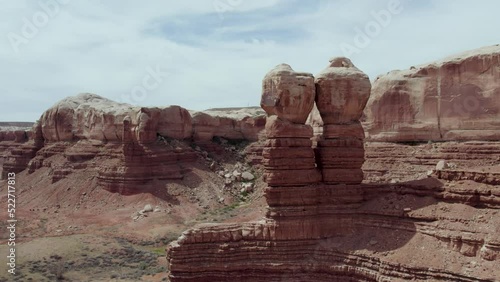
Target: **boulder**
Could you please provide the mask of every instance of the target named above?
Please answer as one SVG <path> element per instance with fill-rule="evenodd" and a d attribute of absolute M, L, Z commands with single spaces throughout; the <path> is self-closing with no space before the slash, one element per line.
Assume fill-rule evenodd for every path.
<path fill-rule="evenodd" d="M 154 210 L 152 206 L 153 205 L 148 204 L 147 203 L 141 211 L 142 213 L 149 212 L 153 212 Z"/>
<path fill-rule="evenodd" d="M 314 104 L 315 92 L 314 78 L 312 74 L 295 72 L 288 64 L 282 64 L 277 66 L 267 74 L 263 80 L 262 88 L 261 105 L 268 115 L 276 115 L 282 119 L 295 123 L 303 124 L 305 123 Z"/>
<path fill-rule="evenodd" d="M 368 76 L 361 71 L 347 58 L 339 57 L 330 60 L 330 65 L 316 76 L 315 82 L 316 86 L 316 104 L 318 109 L 325 124 L 342 124 L 357 121 L 361 118 L 363 111 L 370 96 L 371 84 Z"/>
<path fill-rule="evenodd" d="M 449 167 L 448 163 L 444 160 L 442 160 L 438 162 L 435 169 L 437 171 L 441 171 L 448 168 Z"/>
<path fill-rule="evenodd" d="M 241 176 L 243 180 L 247 181 L 251 181 L 255 179 L 255 177 L 252 173 L 248 172 L 243 172 Z"/>

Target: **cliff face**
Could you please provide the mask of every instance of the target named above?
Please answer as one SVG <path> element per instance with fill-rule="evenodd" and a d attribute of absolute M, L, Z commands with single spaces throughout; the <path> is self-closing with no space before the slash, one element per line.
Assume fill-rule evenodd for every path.
<path fill-rule="evenodd" d="M 77 96 L 66 98 L 55 105 L 43 114 L 40 121 L 44 140 L 48 142 L 90 140 L 94 140 L 106 142 L 123 142 L 124 120 L 131 131 L 130 140 L 142 144 L 154 142 L 158 135 L 168 138 L 181 140 L 186 139 L 203 140 L 210 140 L 214 137 L 220 137 L 228 139 L 237 139 L 258 140 L 258 135 L 264 127 L 261 116 L 240 115 L 240 119 L 215 116 L 200 112 L 194 114 L 194 118 L 184 107 L 172 106 L 164 108 L 156 108 L 134 107 L 127 104 L 120 104 L 93 94 L 81 94 Z"/>
<path fill-rule="evenodd" d="M 196 152 L 184 140 L 198 142 L 211 141 L 215 137 L 238 140 L 242 139 L 257 140 L 265 122 L 264 117 L 245 115 L 238 119 L 206 115 L 195 115 L 194 119 L 187 110 L 178 106 L 158 108 L 133 107 L 126 104 L 120 104 L 93 94 L 82 94 L 64 99 L 43 113 L 40 120 L 31 131 L 19 130 L 0 133 L 0 150 L 4 144 L 8 149 L 2 159 L 3 174 L 10 172 L 20 172 L 26 169 L 31 173 L 44 166 L 51 169 L 52 182 L 56 182 L 78 170 L 94 171 L 99 186 L 110 191 L 125 194 L 131 194 L 150 190 L 155 181 L 182 179 L 197 158 Z M 63 156 L 63 160 L 55 163 L 49 160 L 53 156 Z"/>
<path fill-rule="evenodd" d="M 360 168 L 365 160 L 362 131 L 359 120 L 370 89 L 363 75 L 345 58 L 330 61 L 331 81 L 316 80 L 316 101 L 319 113 L 325 121 L 321 135 L 317 136 L 318 146 L 313 155 L 313 131 L 311 127 L 273 107 L 283 107 L 277 102 L 265 111 L 278 115 L 268 118 L 266 128 L 267 140 L 263 146 L 262 163 L 265 168 L 267 211 L 266 217 L 260 221 L 240 224 L 219 224 L 203 225 L 187 231 L 167 248 L 171 281 L 443 281 L 493 281 L 500 274 L 495 266 L 500 258 L 499 219 L 495 216 L 500 206 L 500 194 L 494 185 L 451 185 L 432 177 L 414 181 L 389 184 L 360 184 L 364 174 Z M 369 154 L 376 164 L 381 162 L 380 147 L 390 154 L 383 156 L 389 164 L 398 160 L 397 150 L 387 144 L 376 148 L 369 147 Z M 470 158 L 479 157 L 486 145 L 457 146 L 458 151 L 475 150 Z M 439 178 L 455 178 L 456 172 L 437 172 Z M 300 105 L 309 102 L 303 96 L 300 104 L 285 104 L 301 113 Z M 422 151 L 421 158 L 432 162 L 436 156 Z M 453 148 L 441 148 L 440 155 L 453 154 Z M 264 81 L 263 98 L 268 97 Z M 480 178 L 471 177 L 465 180 L 474 181 Z M 373 166 L 369 173 L 377 173 Z M 279 101 L 288 98 L 284 94 Z M 375 164 L 366 163 L 368 168 Z"/>
<path fill-rule="evenodd" d="M 374 83 L 371 98 L 365 112 L 366 116 L 365 127 L 369 136 L 369 140 L 394 142 L 419 141 L 488 140 L 498 140 L 500 136 L 499 128 L 500 108 L 500 45 L 479 49 L 447 58 L 441 61 L 403 71 L 394 71 L 379 77 Z"/>
<path fill-rule="evenodd" d="M 93 94 L 81 94 L 75 97 L 66 98 L 47 110 L 42 116 L 40 121 L 44 140 L 50 142 L 84 140 L 96 140 L 106 142 L 123 142 L 124 120 L 127 120 L 132 131 L 131 140 L 140 143 L 147 143 L 154 142 L 159 134 L 165 137 L 176 139 L 184 139 L 192 136 L 192 121 L 189 112 L 181 107 L 175 106 L 164 108 L 147 108 L 135 107 L 125 104 L 120 104 Z"/>

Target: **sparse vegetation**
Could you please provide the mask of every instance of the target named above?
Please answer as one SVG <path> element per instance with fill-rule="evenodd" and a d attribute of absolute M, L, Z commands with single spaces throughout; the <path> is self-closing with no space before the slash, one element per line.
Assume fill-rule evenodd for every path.
<path fill-rule="evenodd" d="M 160 256 L 165 256 L 166 254 L 166 252 L 165 247 L 158 247 L 160 248 L 156 248 L 152 250 L 152 252 Z"/>

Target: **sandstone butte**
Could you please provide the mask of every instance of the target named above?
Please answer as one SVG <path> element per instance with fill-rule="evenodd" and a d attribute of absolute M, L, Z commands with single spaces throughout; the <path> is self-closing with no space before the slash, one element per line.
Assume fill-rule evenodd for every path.
<path fill-rule="evenodd" d="M 193 118 L 188 110 L 178 106 L 159 108 L 134 107 L 130 105 L 117 103 L 94 94 L 81 94 L 76 96 L 67 98 L 59 102 L 45 112 L 31 130 L 4 131 L 0 136 L 4 142 L 0 148 L 7 152 L 3 159 L 3 178 L 7 172 L 20 172 L 26 169 L 31 173 L 44 165 L 53 168 L 52 181 L 56 182 L 76 170 L 94 169 L 98 171 L 99 186 L 110 191 L 126 194 L 139 193 L 138 189 L 147 189 L 148 185 L 153 179 L 168 180 L 182 179 L 189 166 L 183 164 L 192 162 L 197 158 L 193 148 L 180 143 L 177 147 L 167 142 L 170 140 L 192 139 L 202 145 L 204 141 L 211 141 L 215 137 L 226 138 L 230 140 L 258 140 L 260 131 L 264 128 L 265 117 L 240 114 L 234 119 L 195 112 Z M 56 165 L 44 160 L 56 154 L 64 155 L 65 163 Z M 80 162 L 100 158 L 97 166 L 91 168 Z M 168 146 L 157 141 L 165 141 Z"/>
<path fill-rule="evenodd" d="M 43 167 L 51 167 L 50 178 L 54 184 L 77 171 L 94 170 L 99 188 L 125 195 L 148 192 L 157 180 L 173 181 L 182 179 L 199 155 L 181 139 L 190 140 L 209 150 L 216 138 L 257 141 L 246 149 L 251 160 L 263 168 L 264 190 L 267 212 L 260 220 L 219 224 L 203 224 L 187 230 L 167 248 L 170 281 L 498 281 L 500 254 L 500 166 L 499 125 L 496 120 L 500 106 L 500 49 L 499 45 L 483 48 L 405 71 L 395 71 L 380 77 L 373 82 L 347 58 L 334 58 L 318 75 L 296 72 L 288 65 L 283 64 L 270 71 L 263 79 L 261 105 L 269 117 L 236 113 L 232 117 L 216 115 L 218 110 L 194 113 L 177 106 L 162 108 L 135 107 L 111 101 L 93 94 L 83 94 L 65 99 L 46 111 L 31 130 L 11 127 L 0 131 L 0 152 L 4 152 L 3 174 L 8 171 L 32 173 Z M 431 171 L 441 159 L 451 163 L 443 169 Z M 52 156 L 60 156 L 55 163 Z"/>

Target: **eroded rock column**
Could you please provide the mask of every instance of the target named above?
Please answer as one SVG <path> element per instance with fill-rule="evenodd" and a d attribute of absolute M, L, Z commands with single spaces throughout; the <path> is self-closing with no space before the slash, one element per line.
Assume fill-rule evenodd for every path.
<path fill-rule="evenodd" d="M 267 139 L 263 153 L 263 164 L 266 170 L 265 177 L 266 181 L 270 187 L 295 186 L 304 186 L 321 182 L 321 175 L 316 167 L 315 157 L 311 139 L 313 135 L 313 128 L 305 123 L 314 104 L 315 94 L 314 78 L 312 74 L 295 72 L 289 65 L 282 64 L 270 71 L 264 78 L 261 102 L 262 107 L 270 117 L 266 121 L 266 129 Z"/>
<path fill-rule="evenodd" d="M 323 137 L 318 143 L 317 154 L 318 165 L 322 172 L 324 182 L 328 184 L 360 184 L 363 179 L 363 172 L 361 168 L 364 162 L 364 131 L 359 121 L 370 95 L 371 85 L 368 76 L 354 66 L 349 59 L 341 57 L 330 60 L 330 65 L 316 76 L 315 80 L 316 88 L 316 104 L 324 122 Z"/>

